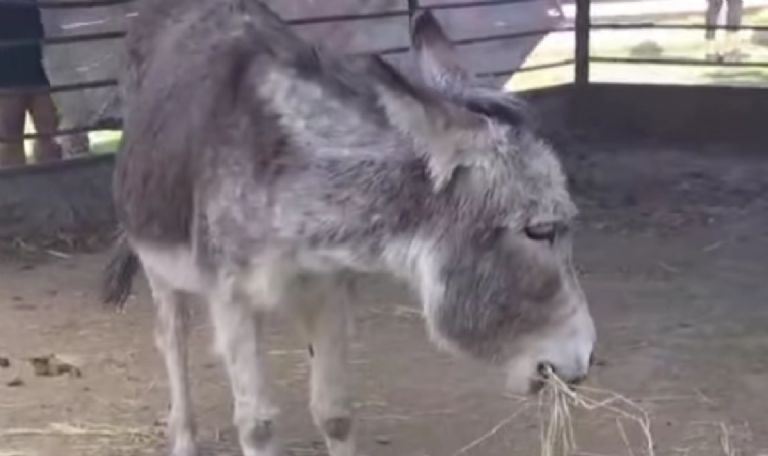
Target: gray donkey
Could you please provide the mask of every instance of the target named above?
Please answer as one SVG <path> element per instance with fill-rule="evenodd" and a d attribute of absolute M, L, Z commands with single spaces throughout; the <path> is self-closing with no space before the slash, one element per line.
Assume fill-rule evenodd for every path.
<path fill-rule="evenodd" d="M 544 367 L 572 383 L 586 377 L 595 340 L 594 326 L 571 260 L 570 227 L 576 210 L 554 151 L 534 135 L 521 105 L 514 97 L 477 85 L 457 63 L 451 44 L 429 11 L 414 17 L 411 32 L 421 77 L 406 77 L 378 57 L 337 57 L 305 43 L 262 3 L 254 0 L 167 0 L 146 2 L 127 39 L 126 110 L 123 148 L 117 158 L 114 188 L 118 216 L 125 234 L 107 271 L 105 299 L 122 304 L 130 290 L 131 280 L 141 264 L 146 273 L 158 311 L 157 344 L 165 359 L 171 394 L 169 425 L 173 456 L 197 454 L 186 359 L 186 306 L 190 295 L 203 299 L 210 309 L 216 344 L 230 378 L 240 445 L 245 456 L 271 456 L 282 453 L 276 437 L 276 413 L 265 368 L 264 327 L 266 315 L 279 310 L 296 318 L 309 339 L 311 361 L 311 412 L 333 456 L 355 456 L 352 413 L 347 388 L 348 287 L 356 277 L 373 274 L 409 285 L 419 299 L 432 341 L 449 351 L 496 364 L 508 374 L 510 389 L 524 393 L 535 387 Z"/>

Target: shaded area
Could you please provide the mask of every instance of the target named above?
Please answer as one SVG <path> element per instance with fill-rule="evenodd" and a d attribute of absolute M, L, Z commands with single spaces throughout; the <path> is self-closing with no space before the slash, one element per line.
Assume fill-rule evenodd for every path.
<path fill-rule="evenodd" d="M 62 242 L 69 244 L 81 244 L 89 239 L 112 231 L 115 222 L 111 198 L 112 156 L 99 156 L 73 159 L 49 165 L 34 165 L 0 170 L 0 241 L 33 241 L 37 243 Z"/>

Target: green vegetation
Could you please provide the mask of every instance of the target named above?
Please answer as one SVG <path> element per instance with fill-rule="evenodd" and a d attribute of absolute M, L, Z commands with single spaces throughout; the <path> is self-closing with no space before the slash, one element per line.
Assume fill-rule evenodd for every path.
<path fill-rule="evenodd" d="M 119 131 L 94 131 L 89 133 L 89 138 L 90 140 L 92 153 L 96 154 L 115 153 L 118 149 L 122 133 Z"/>

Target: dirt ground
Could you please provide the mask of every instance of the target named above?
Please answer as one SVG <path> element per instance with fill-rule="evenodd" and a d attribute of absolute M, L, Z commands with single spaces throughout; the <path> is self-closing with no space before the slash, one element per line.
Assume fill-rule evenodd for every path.
<path fill-rule="evenodd" d="M 583 215 L 577 234 L 576 253 L 599 332 L 598 360 L 590 384 L 617 391 L 638 401 L 651 415 L 657 455 L 725 456 L 724 439 L 743 456 L 768 455 L 768 202 L 768 156 L 732 147 L 673 148 L 650 145 L 594 144 L 567 148 L 563 153 Z M 7 357 L 11 366 L 0 368 L 0 456 L 164 455 L 162 424 L 169 396 L 164 371 L 152 343 L 152 309 L 143 280 L 125 315 L 105 309 L 97 302 L 98 276 L 106 257 L 104 253 L 63 255 L 53 253 L 8 255 L 0 261 L 0 357 Z M 524 400 L 502 396 L 503 379 L 495 371 L 441 354 L 429 345 L 418 313 L 400 295 L 377 289 L 371 302 L 361 303 L 357 313 L 353 358 L 361 453 L 370 456 L 538 455 L 539 419 L 534 400 L 515 418 L 468 451 L 459 451 L 527 404 Z M 228 387 L 210 347 L 210 329 L 203 310 L 197 308 L 191 346 L 194 398 L 206 455 L 236 455 Z M 303 343 L 283 321 L 274 322 L 272 358 L 282 411 L 281 432 L 295 456 L 325 454 L 308 415 L 305 389 L 307 366 Z M 576 415 L 579 455 L 645 455 L 639 435 L 626 424 L 633 451 L 622 440 L 613 419 L 595 412 Z M 37 377 L 28 359 L 53 354 L 77 367 L 79 372 Z"/>

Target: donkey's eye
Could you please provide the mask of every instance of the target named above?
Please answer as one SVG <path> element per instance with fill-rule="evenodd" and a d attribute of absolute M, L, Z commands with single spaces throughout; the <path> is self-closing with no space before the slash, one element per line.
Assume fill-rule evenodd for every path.
<path fill-rule="evenodd" d="M 508 227 L 500 226 L 498 227 L 494 227 L 486 231 L 482 236 L 483 240 L 491 242 L 495 242 L 501 239 L 508 234 Z"/>
<path fill-rule="evenodd" d="M 540 223 L 525 227 L 524 232 L 531 239 L 537 241 L 546 241 L 552 243 L 554 242 L 557 235 L 557 223 Z"/>

